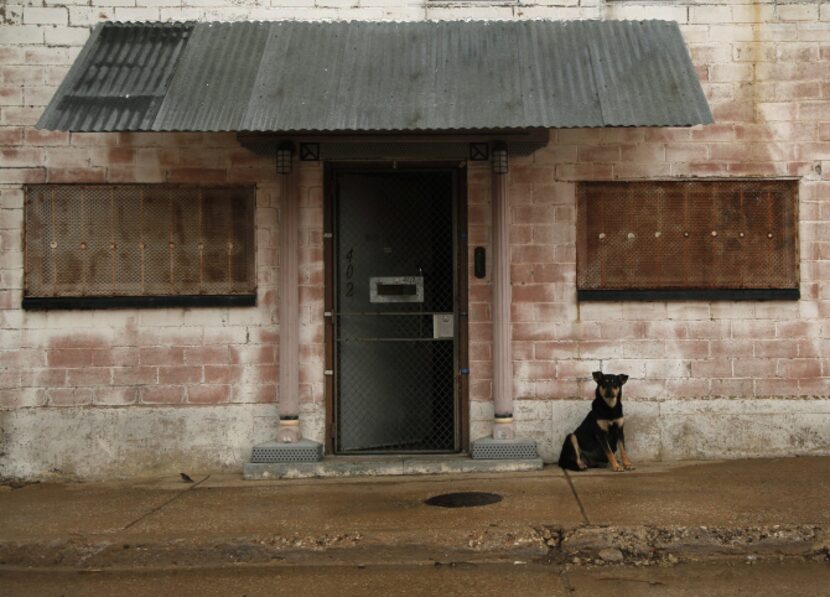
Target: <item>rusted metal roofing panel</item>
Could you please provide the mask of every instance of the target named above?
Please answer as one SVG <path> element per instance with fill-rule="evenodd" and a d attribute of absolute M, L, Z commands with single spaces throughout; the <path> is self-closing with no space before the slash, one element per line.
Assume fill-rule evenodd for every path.
<path fill-rule="evenodd" d="M 98 28 L 37 126 L 63 130 L 299 131 L 357 132 L 362 131 L 467 130 L 619 126 L 681 126 L 713 122 L 677 24 L 663 21 L 570 21 L 316 22 L 281 21 L 268 23 L 104 24 Z M 150 34 L 135 33 L 144 28 L 180 36 L 178 45 L 159 45 Z M 136 87 L 132 80 L 149 81 L 146 71 L 161 70 L 152 88 Z M 112 72 L 100 69 L 100 62 L 108 55 Z M 116 75 L 121 72 L 136 74 L 133 78 Z"/>
<path fill-rule="evenodd" d="M 584 122 L 601 123 L 600 106 L 592 79 L 576 80 L 572 73 L 590 72 L 588 47 L 579 45 L 580 27 L 555 27 L 545 22 L 449 22 L 407 23 L 274 23 L 248 114 L 238 130 L 319 130 L 342 131 L 365 130 L 433 130 L 577 126 Z M 285 60 L 299 45 L 305 49 L 301 59 Z"/>
<path fill-rule="evenodd" d="M 157 117 L 153 130 L 194 130 L 198 131 L 235 130 L 243 120 L 249 104 L 270 30 L 269 24 L 260 22 L 240 22 L 232 25 L 211 23 L 196 28 L 181 59 L 181 64 Z"/>
<path fill-rule="evenodd" d="M 148 23 L 108 23 L 97 27 L 38 123 L 39 128 L 75 131 L 133 131 L 150 130 L 167 91 L 170 80 L 179 63 L 180 54 L 193 28 L 193 23 L 158 24 Z"/>
<path fill-rule="evenodd" d="M 633 122 L 647 122 L 655 127 L 712 122 L 711 115 L 697 80 L 696 74 L 676 24 L 657 21 L 632 23 L 616 21 L 595 22 L 596 32 L 587 39 L 590 48 L 592 68 L 602 109 L 602 119 L 605 126 L 628 126 Z"/>

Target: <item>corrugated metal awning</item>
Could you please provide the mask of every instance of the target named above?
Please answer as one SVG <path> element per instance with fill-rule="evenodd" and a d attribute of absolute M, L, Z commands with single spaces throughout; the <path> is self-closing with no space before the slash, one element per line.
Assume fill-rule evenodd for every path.
<path fill-rule="evenodd" d="M 686 126 L 713 121 L 677 23 L 662 21 L 488 21 L 398 22 L 311 22 L 282 21 L 222 23 L 106 23 L 98 25 L 38 123 L 39 128 L 73 131 L 233 131 L 294 132 L 434 131 L 623 126 Z"/>

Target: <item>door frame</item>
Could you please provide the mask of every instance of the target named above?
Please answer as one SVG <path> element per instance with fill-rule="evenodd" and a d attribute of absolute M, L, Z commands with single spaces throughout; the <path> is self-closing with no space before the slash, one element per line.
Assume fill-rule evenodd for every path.
<path fill-rule="evenodd" d="M 454 182 L 453 194 L 456 216 L 455 240 L 457 265 L 455 274 L 458 339 L 458 358 L 455 374 L 456 391 L 458 397 L 455 410 L 458 442 L 456 452 L 467 452 L 469 448 L 469 394 L 468 265 L 467 165 L 465 161 L 390 161 L 377 162 L 324 162 L 324 224 L 323 231 L 324 261 L 324 333 L 325 355 L 325 405 L 326 411 L 325 436 L 325 449 L 327 454 L 336 454 L 336 403 L 334 321 L 333 315 L 335 304 L 335 210 L 337 191 L 337 176 L 342 173 L 375 173 L 431 171 L 439 170 L 452 173 Z"/>

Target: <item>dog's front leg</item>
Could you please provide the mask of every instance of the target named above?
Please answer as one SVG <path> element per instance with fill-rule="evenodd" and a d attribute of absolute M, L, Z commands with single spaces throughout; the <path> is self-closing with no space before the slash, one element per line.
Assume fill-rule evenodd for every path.
<path fill-rule="evenodd" d="M 577 438 L 575 433 L 569 435 L 569 441 L 570 441 L 574 451 L 576 464 L 579 470 L 584 470 L 588 468 L 583 460 Z"/>
<path fill-rule="evenodd" d="M 614 454 L 610 448 L 607 429 L 603 429 L 598 426 L 599 432 L 597 438 L 613 471 L 617 472 L 621 472 L 625 469 L 618 463 Z"/>
<path fill-rule="evenodd" d="M 602 449 L 613 471 L 620 472 L 624 470 L 617 461 L 613 452 L 610 448 L 609 435 L 609 420 L 598 419 L 596 422 L 595 437 Z"/>
<path fill-rule="evenodd" d="M 631 463 L 628 457 L 627 453 L 625 449 L 625 444 L 623 427 L 621 426 L 619 429 L 619 439 L 618 439 L 620 454 L 621 459 L 624 470 L 635 470 L 635 466 Z"/>

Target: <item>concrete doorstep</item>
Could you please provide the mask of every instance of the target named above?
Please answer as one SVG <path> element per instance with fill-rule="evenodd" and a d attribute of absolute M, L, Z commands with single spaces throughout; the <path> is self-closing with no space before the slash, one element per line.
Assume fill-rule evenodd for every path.
<path fill-rule="evenodd" d="M 586 565 L 666 564 L 726 558 L 801 558 L 830 563 L 830 509 L 824 507 L 830 486 L 830 457 L 810 457 L 725 462 L 652 464 L 624 474 L 601 470 L 567 475 L 556 466 L 535 472 L 247 482 L 235 475 L 194 475 L 194 484 L 175 479 L 71 485 L 42 484 L 0 489 L 0 566 L 6 568 L 157 569 L 255 564 L 310 563 L 315 565 L 349 563 L 499 562 L 532 561 Z M 426 505 L 427 498 L 453 492 L 489 492 L 503 498 L 495 504 L 467 508 L 445 508 Z"/>

